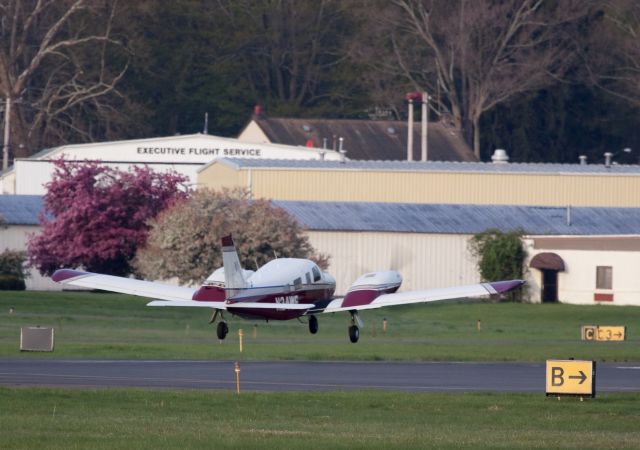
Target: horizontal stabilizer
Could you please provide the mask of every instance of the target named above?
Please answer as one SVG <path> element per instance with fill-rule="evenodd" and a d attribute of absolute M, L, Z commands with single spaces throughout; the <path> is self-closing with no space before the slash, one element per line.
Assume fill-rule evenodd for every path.
<path fill-rule="evenodd" d="M 227 309 L 234 309 L 238 308 L 247 309 L 264 309 L 287 310 L 306 310 L 315 306 L 312 304 L 298 304 L 276 303 L 267 303 L 265 302 L 261 303 L 241 302 L 226 305 Z"/>
<path fill-rule="evenodd" d="M 219 309 L 225 310 L 226 306 L 225 302 L 205 301 L 181 300 L 156 300 L 148 303 L 147 302 L 147 306 L 164 307 L 203 307 Z"/>

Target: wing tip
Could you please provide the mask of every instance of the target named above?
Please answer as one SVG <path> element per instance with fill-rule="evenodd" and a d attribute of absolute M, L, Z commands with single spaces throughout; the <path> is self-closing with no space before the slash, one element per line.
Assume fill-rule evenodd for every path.
<path fill-rule="evenodd" d="M 497 295 L 498 294 L 506 293 L 519 287 L 523 285 L 526 282 L 523 280 L 508 280 L 506 281 L 500 281 L 487 283 L 496 291 Z"/>
<path fill-rule="evenodd" d="M 55 282 L 62 283 L 70 279 L 78 277 L 89 274 L 86 272 L 70 269 L 60 269 L 55 271 L 51 278 Z"/>

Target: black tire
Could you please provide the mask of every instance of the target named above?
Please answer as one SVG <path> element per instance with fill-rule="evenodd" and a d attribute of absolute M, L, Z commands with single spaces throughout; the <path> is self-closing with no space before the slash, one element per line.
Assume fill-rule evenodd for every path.
<path fill-rule="evenodd" d="M 226 322 L 219 322 L 217 326 L 217 337 L 221 340 L 225 339 L 225 338 L 228 333 L 228 326 Z"/>
<path fill-rule="evenodd" d="M 311 334 L 315 334 L 318 332 L 319 326 L 317 317 L 313 315 L 311 315 L 308 320 L 309 330 Z"/>
<path fill-rule="evenodd" d="M 353 343 L 357 343 L 359 339 L 359 330 L 358 326 L 354 325 L 353 325 L 349 327 L 349 337 L 351 342 Z"/>

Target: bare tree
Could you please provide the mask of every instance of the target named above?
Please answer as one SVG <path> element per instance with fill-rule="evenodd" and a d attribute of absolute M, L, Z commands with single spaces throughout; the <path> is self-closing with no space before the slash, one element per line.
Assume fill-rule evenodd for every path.
<path fill-rule="evenodd" d="M 450 113 L 455 126 L 463 131 L 464 136 L 473 147 L 475 155 L 480 157 L 480 118 L 483 113 L 519 94 L 538 89 L 563 76 L 573 61 L 575 33 L 580 20 L 590 13 L 587 3 L 576 0 L 564 0 L 560 2 L 539 0 L 392 0 L 393 6 L 383 12 L 374 11 L 372 17 L 388 38 L 386 46 L 399 73 L 408 79 L 414 88 L 427 91 L 432 95 L 439 91 L 439 108 Z M 388 60 L 383 60 L 378 53 L 376 60 L 385 64 L 384 70 L 393 69 Z"/>
<path fill-rule="evenodd" d="M 634 0 L 609 0 L 601 3 L 603 13 L 595 31 L 590 35 L 588 50 L 585 54 L 586 63 L 585 67 L 588 74 L 588 80 L 605 91 L 628 102 L 633 106 L 640 107 L 640 4 Z"/>
<path fill-rule="evenodd" d="M 243 60 L 249 85 L 254 97 L 279 106 L 282 112 L 293 112 L 327 97 L 340 95 L 330 89 L 327 74 L 347 59 L 342 49 L 344 36 L 350 33 L 350 3 L 337 0 L 273 0 L 258 2 L 247 0 L 219 0 L 221 8 L 235 25 L 239 54 Z"/>
<path fill-rule="evenodd" d="M 112 28 L 117 1 L 65 0 L 0 0 L 0 93 L 5 99 L 5 146 L 10 146 L 11 156 L 26 157 L 42 145 L 50 145 L 71 140 L 93 140 L 97 134 L 104 133 L 120 113 L 117 85 L 127 69 L 128 59 L 121 43 L 112 37 Z"/>

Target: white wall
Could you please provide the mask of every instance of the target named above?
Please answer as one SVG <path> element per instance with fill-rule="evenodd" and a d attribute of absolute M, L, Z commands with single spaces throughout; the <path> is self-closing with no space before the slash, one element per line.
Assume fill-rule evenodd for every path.
<path fill-rule="evenodd" d="M 640 251 L 626 251 L 600 250 L 534 249 L 532 239 L 525 240 L 529 254 L 527 266 L 536 254 L 544 252 L 553 252 L 560 256 L 565 264 L 565 272 L 558 272 L 558 298 L 560 302 L 572 304 L 591 304 L 640 305 L 640 277 L 637 272 L 640 265 Z M 542 272 L 530 267 L 526 277 L 531 301 L 541 302 Z M 596 266 L 612 266 L 612 290 L 596 290 Z M 613 294 L 614 301 L 594 301 L 595 293 Z"/>
<path fill-rule="evenodd" d="M 53 160 L 63 157 L 67 160 L 102 160 L 106 165 L 124 170 L 136 165 L 146 165 L 159 172 L 171 170 L 186 175 L 194 186 L 197 182 L 197 171 L 218 157 L 226 157 L 260 159 L 319 159 L 322 151 L 326 160 L 337 160 L 341 158 L 339 153 L 327 150 L 285 145 L 242 142 L 238 140 L 208 135 L 197 134 L 149 139 L 84 144 L 61 146 L 36 158 L 20 159 L 15 161 L 13 171 L 0 178 L 2 191 L 9 194 L 30 195 L 43 195 L 45 191 L 44 185 L 49 182 L 54 171 Z"/>

